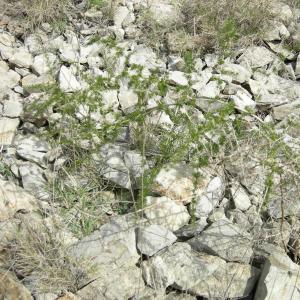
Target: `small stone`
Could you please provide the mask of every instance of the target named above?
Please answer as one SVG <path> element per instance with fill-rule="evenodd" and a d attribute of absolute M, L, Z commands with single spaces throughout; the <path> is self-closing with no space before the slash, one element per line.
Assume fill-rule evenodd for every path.
<path fill-rule="evenodd" d="M 13 99 L 3 101 L 3 116 L 11 118 L 15 118 L 20 117 L 23 111 L 23 106 L 21 102 L 21 100 L 16 97 L 12 98 Z"/>
<path fill-rule="evenodd" d="M 62 66 L 59 73 L 59 79 L 60 87 L 63 91 L 68 92 L 73 92 L 78 91 L 82 89 L 82 87 L 78 80 L 76 78 L 71 69 L 64 66 Z"/>
<path fill-rule="evenodd" d="M 173 72 L 169 72 L 169 76 L 168 77 L 171 84 L 182 86 L 188 86 L 188 80 L 185 75 L 185 73 L 178 71 L 171 71 Z"/>
<path fill-rule="evenodd" d="M 0 117 L 0 145 L 11 145 L 13 141 L 15 134 L 16 131 L 20 121 L 19 120 L 18 118 L 12 119 L 13 118 Z"/>
<path fill-rule="evenodd" d="M 134 108 L 138 103 L 138 96 L 133 90 L 129 90 L 121 89 L 118 95 L 118 97 L 121 107 L 124 112 L 129 112 L 133 110 L 134 110 Z"/>
<path fill-rule="evenodd" d="M 137 238 L 137 247 L 142 254 L 149 256 L 153 255 L 162 249 L 169 246 L 175 242 L 177 238 L 173 233 L 164 227 L 160 225 L 150 225 L 146 227 L 142 227 L 138 229 Z"/>
<path fill-rule="evenodd" d="M 230 188 L 234 203 L 236 208 L 242 211 L 246 211 L 251 205 L 251 202 L 249 196 L 244 189 L 244 188 L 239 185 L 234 185 Z"/>
<path fill-rule="evenodd" d="M 123 23 L 126 19 L 130 12 L 126 6 L 118 6 L 114 13 L 114 17 L 113 18 L 115 27 L 122 28 L 122 25 Z"/>
<path fill-rule="evenodd" d="M 249 96 L 241 91 L 236 91 L 238 92 L 234 95 L 232 95 L 231 94 L 230 99 L 232 99 L 235 105 L 235 108 L 240 111 L 245 112 L 249 110 L 251 111 L 255 110 L 256 106 L 256 102 L 252 100 Z"/>
<path fill-rule="evenodd" d="M 240 65 L 236 64 L 229 63 L 226 63 L 219 65 L 217 69 L 221 74 L 225 74 L 230 76 L 234 79 L 232 80 L 235 81 L 241 84 L 241 83 L 248 82 L 250 79 L 252 74 L 244 67 Z"/>

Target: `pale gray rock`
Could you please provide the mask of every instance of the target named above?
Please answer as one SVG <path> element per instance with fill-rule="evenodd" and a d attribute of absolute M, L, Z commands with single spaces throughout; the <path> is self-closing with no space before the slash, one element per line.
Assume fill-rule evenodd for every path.
<path fill-rule="evenodd" d="M 225 185 L 222 178 L 217 176 L 210 180 L 207 186 L 203 192 L 200 196 L 196 197 L 196 202 L 195 211 L 194 213 L 197 218 L 206 217 L 210 214 L 218 203 L 222 200 L 224 192 L 225 192 Z"/>
<path fill-rule="evenodd" d="M 264 36 L 264 40 L 269 41 L 276 41 L 288 38 L 290 35 L 289 31 L 288 30 L 285 25 L 281 22 L 276 20 L 272 20 L 274 21 L 270 22 L 269 27 L 266 32 Z"/>
<path fill-rule="evenodd" d="M 233 185 L 230 189 L 233 199 L 235 207 L 240 210 L 243 211 L 247 210 L 251 205 L 251 203 L 250 198 L 248 194 L 241 185 L 237 184 L 233 184 Z"/>
<path fill-rule="evenodd" d="M 119 105 L 118 92 L 117 90 L 107 90 L 102 92 L 101 92 L 103 107 L 103 109 L 107 110 L 114 109 L 112 110 L 117 110 Z"/>
<path fill-rule="evenodd" d="M 144 171 L 148 168 L 145 159 L 142 155 L 137 152 L 132 150 L 128 150 L 125 148 L 120 146 L 110 145 L 109 144 L 102 147 L 98 156 L 95 156 L 96 163 L 98 163 L 100 167 L 100 174 L 105 178 L 122 187 L 126 189 L 136 189 L 139 184 L 140 179 Z"/>
<path fill-rule="evenodd" d="M 29 68 L 32 66 L 33 62 L 33 58 L 30 52 L 29 52 L 24 48 L 18 48 L 10 58 L 9 56 L 9 62 L 17 66 L 18 67 L 25 68 Z"/>
<path fill-rule="evenodd" d="M 138 96 L 133 90 L 129 89 L 124 89 L 124 88 L 119 91 L 118 97 L 121 108 L 124 112 L 129 112 L 133 111 L 135 107 L 138 103 Z"/>
<path fill-rule="evenodd" d="M 256 268 L 249 265 L 229 262 L 231 263 L 223 264 L 220 263 L 219 267 L 214 273 L 191 288 L 189 290 L 190 293 L 210 299 L 241 299 L 245 297 L 250 296 L 259 277 L 260 270 Z"/>
<path fill-rule="evenodd" d="M 252 75 L 250 71 L 241 65 L 230 63 L 223 63 L 225 64 L 221 64 L 217 67 L 217 71 L 221 73 L 229 76 L 232 77 L 233 81 L 237 82 L 241 84 L 245 82 L 248 82 Z"/>
<path fill-rule="evenodd" d="M 136 46 L 136 47 L 131 55 L 130 54 L 129 60 L 129 64 L 132 65 L 139 65 L 150 70 L 159 68 L 160 69 L 164 69 L 166 68 L 165 63 L 164 63 L 158 59 L 156 55 L 151 48 L 146 47 L 142 45 L 138 45 L 140 46 Z"/>
<path fill-rule="evenodd" d="M 17 86 L 21 78 L 21 76 L 16 72 L 12 70 L 9 70 L 8 66 L 6 64 L 2 64 L 1 66 L 0 64 L 0 95 L 4 94 L 8 90 L 13 88 Z"/>
<path fill-rule="evenodd" d="M 150 225 L 145 227 L 140 227 L 137 232 L 137 247 L 141 253 L 148 256 L 152 256 L 162 249 L 171 245 L 176 241 L 176 237 L 171 231 L 160 225 Z"/>
<path fill-rule="evenodd" d="M 142 263 L 142 267 L 143 277 L 149 286 L 157 290 L 164 289 L 169 286 L 172 286 L 177 289 L 182 290 L 188 290 L 214 273 L 222 264 L 226 265 L 225 261 L 216 257 L 204 255 L 202 256 L 193 251 L 189 245 L 185 243 L 176 243 L 147 261 Z"/>
<path fill-rule="evenodd" d="M 23 111 L 23 106 L 21 98 L 16 95 L 12 95 L 14 94 L 12 93 L 9 98 L 8 100 L 4 100 L 2 104 L 3 104 L 3 115 L 4 117 L 15 118 L 20 117 Z"/>
<path fill-rule="evenodd" d="M 125 299 L 132 298 L 135 294 L 144 289 L 144 283 L 141 277 L 141 271 L 136 265 L 139 259 L 136 247 L 135 227 L 131 225 L 123 218 L 118 218 L 104 225 L 98 230 L 71 246 L 69 250 L 71 255 L 81 259 L 83 258 L 92 261 L 97 267 L 94 276 L 95 280 L 84 288 L 80 290 L 79 295 L 85 299 L 107 299 L 112 300 L 120 298 Z"/>
<path fill-rule="evenodd" d="M 212 80 L 201 89 L 202 88 L 198 88 L 197 95 L 200 99 L 201 97 L 208 98 L 212 98 L 210 99 L 216 98 L 220 95 L 221 91 L 225 88 L 226 84 L 224 81 L 220 81 Z"/>
<path fill-rule="evenodd" d="M 210 68 L 214 68 L 218 63 L 219 59 L 219 56 L 215 54 L 210 54 L 210 53 L 205 55 L 204 60 L 206 64 L 206 66 Z"/>
<path fill-rule="evenodd" d="M 0 222 L 13 218 L 14 214 L 20 211 L 24 212 L 30 212 L 38 210 L 37 200 L 25 190 L 11 182 L 5 181 L 0 179 Z"/>
<path fill-rule="evenodd" d="M 58 61 L 57 56 L 51 53 L 44 53 L 46 54 L 41 54 L 34 57 L 34 60 L 32 68 L 34 72 L 35 72 L 39 75 L 45 74 L 51 72 L 49 71 L 54 71 L 52 72 L 56 73 L 58 66 Z"/>
<path fill-rule="evenodd" d="M 285 254 L 275 253 L 269 257 L 268 257 L 264 265 L 256 291 L 255 295 L 254 300 L 259 300 L 270 299 L 268 300 L 286 299 L 295 300 L 300 299 L 300 279 L 299 274 L 300 270 L 298 265 L 292 262 L 289 257 Z"/>
<path fill-rule="evenodd" d="M 236 225 L 232 224 L 229 220 L 221 219 L 211 225 L 206 229 L 199 235 L 188 241 L 189 244 L 197 251 L 219 256 L 227 261 L 248 263 L 250 260 L 253 253 L 252 246 L 252 239 L 250 235 Z"/>
<path fill-rule="evenodd" d="M 179 71 L 171 71 L 173 72 L 169 72 L 168 78 L 171 84 L 181 86 L 188 86 L 188 80 L 184 73 Z"/>
<path fill-rule="evenodd" d="M 30 136 L 26 136 L 23 138 L 15 139 L 16 153 L 21 157 L 26 160 L 37 163 L 38 164 L 43 167 L 46 166 L 45 156 L 46 154 L 50 149 L 50 147 L 48 143 L 39 139 L 38 137 L 32 135 Z"/>
<path fill-rule="evenodd" d="M 1 32 L 0 35 L 0 44 L 1 44 L 8 47 L 13 47 L 15 43 L 15 37 L 7 32 Z"/>
<path fill-rule="evenodd" d="M 76 78 L 74 74 L 71 69 L 64 66 L 62 66 L 59 73 L 59 81 L 60 87 L 63 91 L 68 92 L 74 92 L 82 89 L 82 87 L 80 83 Z"/>
<path fill-rule="evenodd" d="M 185 65 L 184 59 L 178 56 L 172 56 L 172 55 L 168 57 L 168 69 L 172 71 L 184 71 Z"/>
<path fill-rule="evenodd" d="M 206 187 L 210 180 L 210 176 L 206 174 L 201 174 L 204 176 L 197 183 L 195 182 L 194 169 L 184 163 L 174 164 L 166 165 L 161 169 L 155 178 L 154 181 L 153 191 L 163 196 L 166 196 L 178 202 L 181 202 L 185 204 L 190 203 L 195 196 L 200 195 L 205 191 Z"/>
<path fill-rule="evenodd" d="M 55 81 L 53 77 L 49 74 L 44 74 L 40 76 L 37 76 L 33 74 L 30 74 L 28 75 L 22 79 L 22 87 L 24 91 L 30 94 L 31 93 L 39 93 L 44 91 L 45 86 L 51 85 L 51 84 L 55 83 Z"/>
<path fill-rule="evenodd" d="M 115 9 L 113 19 L 115 27 L 122 28 L 122 26 L 124 22 L 130 13 L 129 9 L 125 6 L 119 6 Z"/>
<path fill-rule="evenodd" d="M 195 236 L 200 234 L 208 225 L 206 218 L 207 217 L 203 217 L 198 220 L 194 222 L 191 224 L 184 225 L 184 226 L 174 232 L 178 239 L 183 240 L 189 239 Z"/>
<path fill-rule="evenodd" d="M 155 197 L 148 196 L 146 199 L 146 206 L 144 210 L 145 215 L 151 224 L 157 224 L 162 225 L 172 231 L 176 231 L 177 230 L 188 223 L 190 216 L 188 213 L 187 208 L 183 205 L 169 198 L 165 197 Z"/>
<path fill-rule="evenodd" d="M 0 117 L 0 145 L 11 145 L 13 141 L 15 134 L 20 122 L 18 118 L 14 118 Z"/>
<path fill-rule="evenodd" d="M 28 162 L 24 162 L 26 163 L 22 163 L 19 167 L 19 171 L 24 189 L 36 197 L 37 199 L 42 200 L 49 200 L 50 196 L 50 195 L 47 190 L 47 182 L 44 177 L 43 169 L 38 166 L 35 164 Z"/>
<path fill-rule="evenodd" d="M 289 24 L 293 19 L 293 12 L 290 6 L 287 4 L 283 2 L 279 1 L 272 1 L 271 3 L 270 10 L 276 17 L 279 21 L 281 21 L 286 24 Z"/>
<path fill-rule="evenodd" d="M 273 110 L 273 115 L 275 120 L 282 120 L 292 114 L 299 115 L 300 115 L 300 110 L 299 106 L 300 104 L 300 100 L 297 100 L 293 102 L 279 106 L 274 107 Z"/>
<path fill-rule="evenodd" d="M 254 46 L 247 48 L 244 52 L 238 59 L 238 63 L 245 67 L 246 68 L 251 69 L 260 68 L 265 66 L 271 63 L 272 61 L 276 59 L 276 56 L 271 52 L 264 47 Z"/>

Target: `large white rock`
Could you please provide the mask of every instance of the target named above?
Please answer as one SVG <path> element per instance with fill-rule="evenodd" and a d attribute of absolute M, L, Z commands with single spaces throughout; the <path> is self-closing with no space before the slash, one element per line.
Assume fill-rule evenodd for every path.
<path fill-rule="evenodd" d="M 34 60 L 32 68 L 38 75 L 41 75 L 47 73 L 51 71 L 55 72 L 57 67 L 57 56 L 51 53 L 44 53 L 46 54 L 41 54 L 34 57 Z"/>
<path fill-rule="evenodd" d="M 139 228 L 137 234 L 137 247 L 141 253 L 148 256 L 152 256 L 160 250 L 164 248 L 169 246 L 175 242 L 177 238 L 171 231 L 160 225 L 151 225 Z"/>
<path fill-rule="evenodd" d="M 106 299 L 110 300 L 131 298 L 145 287 L 141 277 L 141 271 L 136 265 L 140 257 L 137 252 L 136 245 L 135 227 L 128 223 L 122 218 L 113 219 L 110 223 L 104 225 L 90 235 L 84 238 L 77 243 L 70 247 L 70 255 L 80 259 L 87 259 L 96 266 L 93 276 L 95 280 L 80 291 L 80 295 L 84 297 L 88 296 L 89 299 Z"/>
<path fill-rule="evenodd" d="M 220 95 L 221 91 L 225 88 L 226 84 L 224 81 L 221 81 L 213 80 L 207 83 L 203 88 L 199 89 L 198 88 L 197 95 L 198 97 L 211 98 L 211 99 L 216 98 Z"/>
<path fill-rule="evenodd" d="M 227 261 L 249 263 L 253 253 L 252 246 L 252 239 L 250 235 L 245 231 L 229 221 L 225 219 L 220 219 L 211 225 L 199 235 L 188 241 L 189 244 L 197 251 L 219 256 Z"/>
<path fill-rule="evenodd" d="M 33 62 L 33 58 L 30 52 L 29 52 L 24 48 L 18 48 L 15 52 L 10 58 L 9 56 L 9 62 L 17 66 L 18 67 L 25 68 L 29 68 L 32 66 Z"/>
<path fill-rule="evenodd" d="M 129 60 L 129 64 L 132 65 L 138 65 L 146 68 L 150 70 L 153 69 L 159 68 L 163 68 L 164 69 L 166 67 L 164 63 L 158 59 L 156 55 L 151 48 L 143 46 L 144 45 L 138 45 L 134 50 L 132 54 L 130 55 Z"/>
<path fill-rule="evenodd" d="M 264 299 L 272 300 L 283 299 L 296 300 L 300 299 L 300 276 L 299 278 L 300 269 L 299 265 L 292 262 L 289 257 L 284 254 L 275 253 L 266 260 L 264 265 L 256 291 L 255 295 L 254 300 L 266 300 Z"/>
<path fill-rule="evenodd" d="M 240 91 L 236 91 L 238 92 L 234 95 L 231 95 L 230 98 L 231 99 L 233 100 L 236 109 L 243 112 L 250 110 L 251 111 L 255 110 L 256 106 L 256 102 L 251 99 L 248 94 L 244 93 Z"/>
<path fill-rule="evenodd" d="M 82 87 L 80 83 L 76 78 L 71 69 L 66 67 L 67 66 L 62 66 L 59 73 L 59 81 L 60 87 L 63 91 L 68 92 L 74 92 L 82 89 Z"/>
<path fill-rule="evenodd" d="M 3 62 L 0 66 L 0 95 L 5 93 L 8 90 L 13 88 L 17 86 L 19 81 L 20 81 L 21 77 L 18 73 L 12 70 L 9 70 L 9 68 L 7 64 Z"/>
<path fill-rule="evenodd" d="M 119 103 L 118 95 L 118 91 L 116 90 L 108 90 L 101 92 L 101 93 L 103 109 L 106 110 L 112 109 L 114 110 L 118 109 Z"/>
<path fill-rule="evenodd" d="M 232 77 L 233 81 L 240 83 L 248 82 L 252 75 L 250 71 L 241 65 L 230 63 L 226 63 L 219 65 L 217 69 L 221 74 L 224 74 L 229 76 Z"/>
<path fill-rule="evenodd" d="M 215 272 L 220 267 L 227 264 L 222 259 L 212 256 L 207 259 L 192 251 L 191 247 L 185 243 L 176 243 L 157 255 L 153 257 L 149 260 L 142 263 L 142 268 L 143 276 L 147 284 L 153 288 L 158 290 L 167 288 L 169 286 L 173 286 L 180 290 L 188 290 L 200 282 L 205 280 L 209 276 Z"/>
<path fill-rule="evenodd" d="M 0 145 L 11 145 L 13 141 L 17 128 L 19 124 L 19 119 L 17 118 L 12 118 L 0 117 Z"/>
<path fill-rule="evenodd" d="M 23 189 L 11 182 L 5 181 L 0 179 L 0 222 L 1 222 L 13 217 L 16 212 L 21 211 L 25 211 L 30 212 L 38 209 L 37 201 L 33 196 L 28 193 Z"/>
<path fill-rule="evenodd" d="M 15 118 L 20 117 L 21 113 L 22 115 L 23 109 L 22 101 L 17 95 L 17 94 L 12 93 L 8 100 L 4 100 L 2 104 L 3 104 L 3 115 L 4 117 Z"/>
<path fill-rule="evenodd" d="M 144 157 L 136 151 L 132 150 L 127 150 L 126 148 L 119 146 L 107 144 L 101 147 L 100 151 L 99 156 L 95 157 L 95 161 L 101 167 L 100 173 L 103 177 L 120 186 L 126 189 L 136 189 L 140 183 L 141 178 L 144 172 L 148 167 Z"/>
<path fill-rule="evenodd" d="M 251 295 L 259 276 L 260 270 L 247 264 L 232 263 L 230 262 L 225 265 L 220 263 L 220 265 L 216 272 L 209 276 L 204 280 L 196 284 L 196 285 L 189 289 L 189 292 L 203 297 L 209 299 L 241 299 L 250 295 Z"/>
<path fill-rule="evenodd" d="M 20 165 L 19 170 L 20 175 L 22 180 L 22 184 L 25 190 L 34 195 L 37 199 L 42 200 L 49 200 L 50 195 L 47 190 L 47 186 L 46 185 L 47 183 L 44 177 L 43 169 L 40 168 L 40 167 L 33 163 L 27 162 L 25 162 Z"/>
<path fill-rule="evenodd" d="M 133 110 L 134 110 L 134 108 L 138 103 L 138 96 L 133 90 L 129 89 L 121 89 L 118 95 L 118 97 L 121 108 L 124 112 L 129 112 Z"/>
<path fill-rule="evenodd" d="M 222 178 L 217 176 L 212 179 L 208 184 L 204 191 L 200 196 L 196 197 L 196 204 L 195 211 L 194 213 L 197 218 L 206 217 L 210 214 L 218 203 L 222 200 L 224 192 L 225 192 L 225 185 L 222 179 Z"/>
<path fill-rule="evenodd" d="M 276 59 L 276 57 L 274 54 L 264 47 L 254 46 L 247 48 L 244 52 L 238 59 L 239 64 L 249 69 L 259 68 L 267 65 Z"/>
<path fill-rule="evenodd" d="M 146 206 L 144 210 L 146 218 L 150 221 L 151 224 L 157 224 L 162 225 L 171 230 L 174 231 L 178 230 L 181 227 L 187 224 L 190 218 L 190 216 L 187 211 L 187 208 L 180 203 L 177 203 L 173 200 L 169 198 L 165 197 L 154 197 L 148 196 L 146 199 Z"/>
<path fill-rule="evenodd" d="M 169 72 L 169 74 L 168 78 L 171 84 L 177 85 L 180 86 L 188 86 L 189 83 L 187 77 L 186 79 L 185 73 L 178 71 L 171 71 L 173 72 Z"/>
<path fill-rule="evenodd" d="M 121 28 L 123 23 L 126 19 L 130 13 L 129 9 L 125 6 L 119 6 L 115 9 L 113 18 L 114 24 L 116 27 Z"/>

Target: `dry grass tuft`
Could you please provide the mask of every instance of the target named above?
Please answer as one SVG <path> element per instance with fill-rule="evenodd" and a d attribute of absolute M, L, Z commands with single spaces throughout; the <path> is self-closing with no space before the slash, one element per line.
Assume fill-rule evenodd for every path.
<path fill-rule="evenodd" d="M 56 293 L 64 292 L 68 291 L 75 292 L 86 282 L 88 275 L 92 272 L 92 268 L 86 262 L 77 260 L 69 255 L 67 247 L 64 243 L 65 237 L 49 228 L 46 224 L 39 222 L 35 224 L 24 220 L 21 231 L 16 234 L 15 240 L 7 246 L 7 268 L 13 271 L 20 278 L 25 278 L 25 282 L 31 291 L 39 293 L 51 292 Z"/>
<path fill-rule="evenodd" d="M 67 10 L 70 5 L 70 0 L 21 0 L 29 23 L 32 27 L 37 26 L 45 22 L 51 23 L 58 20 L 62 19 L 66 14 Z"/>
<path fill-rule="evenodd" d="M 146 34 L 145 36 L 146 42 L 150 34 L 151 42 L 157 42 L 157 40 L 162 43 L 162 36 L 171 45 L 170 50 L 176 50 L 172 46 L 172 41 L 176 41 L 177 47 L 179 51 L 190 49 L 202 52 L 217 51 L 222 51 L 234 48 L 241 45 L 250 44 L 260 39 L 270 20 L 274 17 L 270 12 L 269 7 L 271 0 L 254 0 L 250 1 L 246 0 L 183 0 L 176 3 L 179 8 L 181 18 L 174 23 L 162 25 L 155 22 L 151 16 L 151 13 L 147 12 L 140 18 L 141 27 Z M 180 38 L 184 39 L 184 43 L 180 43 Z"/>

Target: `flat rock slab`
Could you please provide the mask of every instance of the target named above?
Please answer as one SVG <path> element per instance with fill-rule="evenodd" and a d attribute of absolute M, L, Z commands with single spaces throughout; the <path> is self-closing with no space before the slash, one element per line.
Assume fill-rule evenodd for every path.
<path fill-rule="evenodd" d="M 251 236 L 236 225 L 232 224 L 229 220 L 221 219 L 211 225 L 204 231 L 198 236 L 188 241 L 188 242 L 196 251 L 203 252 L 221 257 L 227 261 L 248 263 L 252 256 L 253 252 L 251 242 Z"/>

